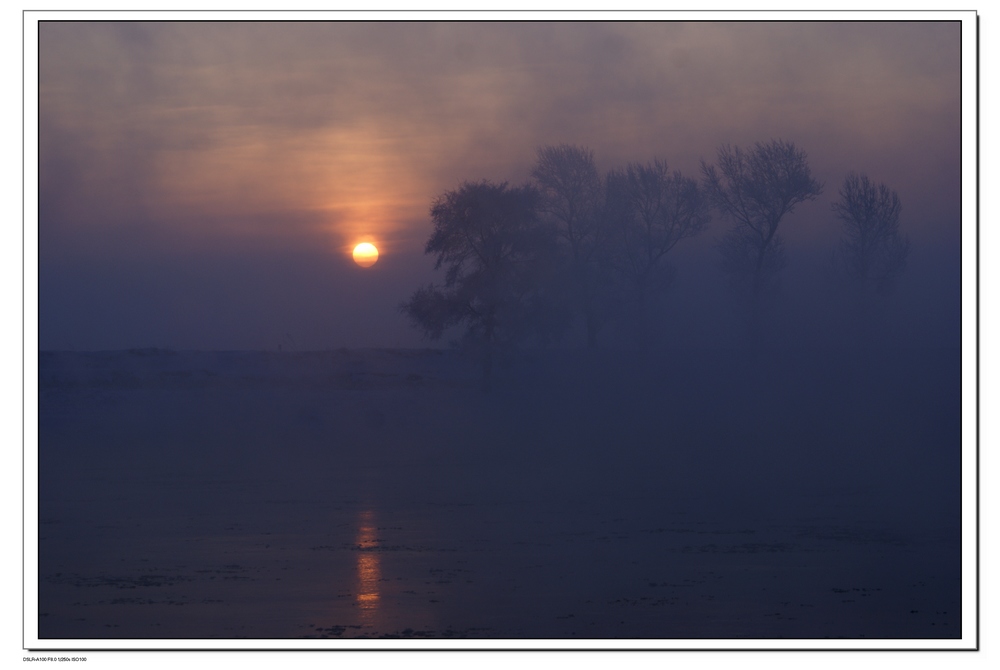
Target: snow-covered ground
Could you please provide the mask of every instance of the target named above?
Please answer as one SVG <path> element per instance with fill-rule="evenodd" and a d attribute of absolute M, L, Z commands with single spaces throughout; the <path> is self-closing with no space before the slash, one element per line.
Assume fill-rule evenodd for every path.
<path fill-rule="evenodd" d="M 954 638 L 960 636 L 960 370 L 957 352 L 899 352 L 890 356 L 786 353 L 747 359 L 738 352 L 681 352 L 653 357 L 619 354 L 531 354 L 499 372 L 492 393 L 481 393 L 475 366 L 450 351 L 365 350 L 308 353 L 137 351 L 102 353 L 41 353 L 39 375 L 39 634 L 42 639 L 286 638 Z"/>

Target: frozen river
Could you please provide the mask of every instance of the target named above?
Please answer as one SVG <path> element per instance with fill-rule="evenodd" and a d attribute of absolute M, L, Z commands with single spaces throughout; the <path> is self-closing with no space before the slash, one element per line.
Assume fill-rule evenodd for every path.
<path fill-rule="evenodd" d="M 898 361 L 861 385 L 838 365 L 811 362 L 762 377 L 716 361 L 679 365 L 535 364 L 484 397 L 462 362 L 435 352 L 332 352 L 324 355 L 144 352 L 109 354 L 43 354 L 40 375 L 39 636 L 51 639 L 217 639 L 481 638 L 485 639 L 956 638 L 961 630 L 959 499 L 960 429 L 957 366 L 944 361 Z"/>

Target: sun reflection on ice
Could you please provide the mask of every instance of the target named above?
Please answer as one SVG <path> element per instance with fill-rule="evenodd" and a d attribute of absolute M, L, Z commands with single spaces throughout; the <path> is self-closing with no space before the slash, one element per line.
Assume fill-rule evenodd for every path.
<path fill-rule="evenodd" d="M 379 584 L 381 577 L 380 557 L 378 551 L 379 545 L 374 510 L 364 510 L 359 515 L 356 543 L 358 551 L 357 570 L 357 590 L 356 603 L 360 609 L 362 622 L 366 625 L 373 625 L 378 609 L 380 599 Z"/>

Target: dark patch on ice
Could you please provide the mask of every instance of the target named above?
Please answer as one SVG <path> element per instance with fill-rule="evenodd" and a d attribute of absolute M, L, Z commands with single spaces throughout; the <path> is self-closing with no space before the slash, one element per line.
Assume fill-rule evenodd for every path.
<path fill-rule="evenodd" d="M 797 546 L 789 543 L 746 543 L 738 545 L 720 545 L 714 544 L 709 544 L 696 546 L 688 545 L 681 548 L 682 553 L 700 552 L 705 553 L 752 554 L 764 552 L 786 552 L 793 551 Z"/>
<path fill-rule="evenodd" d="M 108 604 L 117 605 L 124 604 L 147 605 L 157 605 L 180 606 L 190 604 L 186 601 L 168 600 L 158 600 L 138 598 L 118 598 L 108 601 L 98 601 L 97 604 Z M 202 603 L 213 602 L 223 602 L 220 600 L 214 601 L 208 600 L 203 600 Z"/>
<path fill-rule="evenodd" d="M 689 528 L 664 528 L 660 527 L 651 529 L 640 529 L 639 532 L 646 533 L 662 533 L 667 532 L 681 534 L 707 534 L 720 535 L 743 534 L 754 534 L 758 531 L 751 529 L 729 530 L 705 530 Z"/>
<path fill-rule="evenodd" d="M 113 577 L 105 576 L 89 577 L 78 574 L 68 574 L 56 573 L 45 578 L 48 582 L 56 584 L 70 584 L 77 587 L 109 587 L 121 589 L 131 589 L 153 587 L 172 586 L 176 583 L 181 582 L 192 581 L 191 578 L 175 575 L 161 575 L 153 574 L 134 577 Z"/>
<path fill-rule="evenodd" d="M 330 636 L 341 636 L 349 629 L 361 629 L 361 625 L 342 624 L 344 625 L 334 625 L 327 627 L 315 627 L 315 630 L 321 638 L 326 638 Z M 315 635 L 306 635 L 307 638 L 313 638 L 318 637 Z"/>
<path fill-rule="evenodd" d="M 832 527 L 813 527 L 801 529 L 796 532 L 797 536 L 823 540 L 831 540 L 863 545 L 874 543 L 881 544 L 887 544 L 899 547 L 909 544 L 902 535 L 887 530 L 879 529 L 854 528 L 838 526 Z"/>

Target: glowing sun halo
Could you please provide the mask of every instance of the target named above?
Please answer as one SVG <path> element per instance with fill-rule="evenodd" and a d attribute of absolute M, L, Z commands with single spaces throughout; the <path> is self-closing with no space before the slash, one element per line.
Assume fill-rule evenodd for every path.
<path fill-rule="evenodd" d="M 379 253 L 376 247 L 368 242 L 357 244 L 353 251 L 353 259 L 360 267 L 371 267 L 378 259 Z"/>

